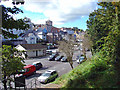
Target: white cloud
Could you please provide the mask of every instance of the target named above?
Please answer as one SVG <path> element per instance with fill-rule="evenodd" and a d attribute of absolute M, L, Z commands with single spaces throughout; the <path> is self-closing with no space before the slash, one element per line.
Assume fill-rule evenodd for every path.
<path fill-rule="evenodd" d="M 95 9 L 96 9 L 96 2 L 93 2 L 96 0 L 44 0 L 46 1 L 42 0 L 36 0 L 34 1 L 32 0 L 33 3 L 29 3 L 31 2 L 31 0 L 27 0 L 24 6 L 24 9 L 34 12 L 37 12 L 44 13 L 45 16 L 49 18 L 54 22 L 56 23 L 54 24 L 60 24 L 71 21 L 81 18 L 83 16 L 89 15 L 89 13 Z"/>
<path fill-rule="evenodd" d="M 96 0 L 25 0 L 25 4 L 23 6 L 24 9 L 32 12 L 37 12 L 42 13 L 47 17 L 55 23 L 53 24 L 62 24 L 66 22 L 68 22 L 79 19 L 84 16 L 89 15 L 89 13 L 96 9 L 97 3 L 96 5 Z M 37 21 L 35 20 L 31 20 L 35 23 L 36 22 L 38 23 L 39 21 L 43 21 L 43 19 L 41 20 L 38 19 Z M 44 22 L 45 24 L 45 21 Z"/>

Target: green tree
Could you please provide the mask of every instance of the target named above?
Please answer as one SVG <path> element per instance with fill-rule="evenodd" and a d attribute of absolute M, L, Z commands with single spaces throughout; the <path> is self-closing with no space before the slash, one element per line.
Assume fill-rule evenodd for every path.
<path fill-rule="evenodd" d="M 101 6 L 102 7 L 97 10 L 96 10 L 89 15 L 89 20 L 87 22 L 88 30 L 87 30 L 89 35 L 91 39 L 92 40 L 93 40 L 94 51 L 101 51 L 102 54 L 105 59 L 106 57 L 106 59 L 108 63 L 112 63 L 115 66 L 119 76 L 120 72 L 119 74 L 120 70 L 120 1 L 118 2 L 101 2 L 97 4 Z M 118 78 L 119 81 L 120 79 L 119 77 L 115 77 Z"/>
<path fill-rule="evenodd" d="M 2 73 L 4 88 L 6 90 L 7 88 L 6 83 L 11 75 L 12 74 L 16 72 L 17 70 L 21 70 L 23 67 L 24 66 L 22 62 L 20 61 L 23 61 L 23 57 L 22 59 L 21 55 L 19 55 L 17 50 L 14 48 L 10 46 L 4 45 L 3 44 L 1 51 L 2 49 Z M 25 21 L 24 23 L 23 19 L 14 20 L 13 15 L 16 14 L 20 13 L 21 11 L 22 13 L 24 12 L 20 9 L 14 6 L 13 8 L 9 8 L 2 5 L 0 5 L 0 8 L 2 8 L 2 27 L 1 25 L 2 34 L 4 37 L 5 38 L 17 38 L 18 36 L 13 34 L 12 32 L 9 32 L 9 29 L 15 29 L 20 30 L 18 29 L 27 30 L 29 27 L 29 25 L 25 24 Z M 16 57 L 15 55 L 16 51 L 18 55 Z"/>
<path fill-rule="evenodd" d="M 1 27 L 2 31 L 2 36 L 3 34 L 4 38 L 17 38 L 18 36 L 13 34 L 12 32 L 9 32 L 9 29 L 12 29 L 10 30 L 15 29 L 20 30 L 18 29 L 27 30 L 29 27 L 29 25 L 24 23 L 26 22 L 23 21 L 23 19 L 14 20 L 13 16 L 11 16 L 19 13 L 21 12 L 22 13 L 24 12 L 20 9 L 14 6 L 14 8 L 9 8 L 2 5 L 0 5 L 0 6 L 2 9 L 2 29 Z"/>
<path fill-rule="evenodd" d="M 103 43 L 104 45 L 104 37 L 107 37 L 109 33 L 112 29 L 114 24 L 116 15 L 115 14 L 115 9 L 111 2 L 107 3 L 109 2 L 102 2 L 97 4 L 99 5 L 103 8 L 98 8 L 100 9 L 96 10 L 89 15 L 89 20 L 87 21 L 87 25 L 89 29 L 87 29 L 88 33 L 89 34 L 91 39 L 93 42 L 94 50 L 102 48 L 101 47 Z"/>
<path fill-rule="evenodd" d="M 21 70 L 23 68 L 24 64 L 22 63 L 23 59 L 21 56 L 22 55 L 19 55 L 15 56 L 15 53 L 18 52 L 17 49 L 13 48 L 12 47 L 7 45 L 3 45 L 2 52 L 2 72 L 3 80 L 4 88 L 6 89 L 7 88 L 6 84 L 8 79 L 9 79 L 10 75 L 14 74 L 14 73 L 18 71 L 16 70 Z"/>

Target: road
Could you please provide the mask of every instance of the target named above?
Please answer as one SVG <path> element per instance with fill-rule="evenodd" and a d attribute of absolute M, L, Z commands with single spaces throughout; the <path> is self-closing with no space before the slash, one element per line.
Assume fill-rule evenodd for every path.
<path fill-rule="evenodd" d="M 25 63 L 26 65 L 31 64 L 34 62 L 39 61 L 43 64 L 43 68 L 41 68 L 41 69 L 36 71 L 36 74 L 33 75 L 27 78 L 26 77 L 26 82 L 27 88 L 30 88 L 31 86 L 31 84 L 35 83 L 35 78 L 36 80 L 36 87 L 38 88 L 43 87 L 48 84 L 42 84 L 38 81 L 37 80 L 38 77 L 43 73 L 48 70 L 56 70 L 58 72 L 59 76 L 64 75 L 62 74 L 68 73 L 71 69 L 72 71 L 70 64 L 67 62 L 53 61 L 49 61 L 48 58 L 50 56 L 45 56 L 47 57 L 37 58 L 36 58 L 25 60 Z M 79 65 L 77 63 L 76 61 L 76 57 L 80 55 L 81 53 L 81 52 L 79 49 L 75 51 L 73 57 L 73 66 L 74 68 Z M 90 52 L 86 52 L 89 54 L 86 56 L 90 56 L 89 53 Z M 32 85 L 32 87 L 35 87 L 35 85 Z M 80 49 L 80 46 L 79 47 Z"/>
<path fill-rule="evenodd" d="M 43 67 L 35 72 L 37 73 L 33 75 L 28 77 L 25 79 L 26 83 L 26 87 L 29 88 L 36 88 L 34 87 L 40 88 L 45 86 L 46 85 L 48 84 L 41 84 L 37 79 L 41 74 L 48 70 L 56 70 L 58 72 L 59 76 L 60 76 L 67 73 L 71 70 L 72 70 L 70 64 L 68 62 L 54 61 L 49 61 L 48 58 L 50 56 L 44 56 L 46 57 L 36 58 L 26 59 L 25 62 L 26 65 L 32 64 L 33 62 L 40 61 L 42 63 Z M 73 66 L 74 68 L 79 65 L 77 63 L 76 61 L 76 57 L 81 54 L 80 50 L 76 50 L 74 53 L 73 58 Z M 36 81 L 36 85 L 32 85 L 35 84 Z"/>
<path fill-rule="evenodd" d="M 33 75 L 27 78 L 26 79 L 26 83 L 28 89 L 29 87 L 30 89 L 31 85 L 31 84 L 35 83 L 35 78 L 36 79 L 43 73 L 48 70 L 56 70 L 58 72 L 59 76 L 60 76 L 70 71 L 71 69 L 71 68 L 68 62 L 54 61 L 49 61 L 48 58 L 49 56 L 42 58 L 39 59 L 37 58 L 26 60 L 25 59 L 25 63 L 26 65 L 31 64 L 34 62 L 39 61 L 43 64 L 43 68 L 40 69 L 35 72 L 37 73 Z M 45 85 L 47 84 L 42 84 L 38 81 L 36 81 L 37 84 L 36 87 L 41 87 Z M 73 63 L 73 67 L 76 67 L 78 65 L 74 59 Z M 35 86 L 36 85 L 32 85 L 34 88 Z"/>

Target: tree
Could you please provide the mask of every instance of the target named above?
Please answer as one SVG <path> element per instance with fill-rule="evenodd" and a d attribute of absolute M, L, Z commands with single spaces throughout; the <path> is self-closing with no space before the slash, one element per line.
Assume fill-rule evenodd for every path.
<path fill-rule="evenodd" d="M 93 42 L 93 49 L 95 50 L 99 50 L 97 49 L 101 48 L 103 47 L 101 47 L 103 43 L 104 45 L 104 40 L 105 38 L 103 37 L 107 37 L 109 33 L 112 29 L 114 24 L 116 15 L 115 14 L 115 9 L 111 2 L 101 2 L 97 4 L 103 7 L 100 9 L 100 8 L 97 10 L 96 10 L 89 15 L 89 20 L 87 22 L 87 27 L 88 27 L 87 31 L 90 36 L 90 38 Z M 103 42 L 100 42 L 101 41 Z"/>
<path fill-rule="evenodd" d="M 16 70 L 21 70 L 23 68 L 24 64 L 22 63 L 23 59 L 21 56 L 22 55 L 18 55 L 16 58 L 15 53 L 18 52 L 17 49 L 13 48 L 12 47 L 7 45 L 3 45 L 2 52 L 2 70 L 3 82 L 5 90 L 7 87 L 6 85 L 8 79 L 9 80 L 10 75 L 11 75 L 16 72 L 18 71 Z"/>
<path fill-rule="evenodd" d="M 68 40 L 60 41 L 59 42 L 59 51 L 63 53 L 67 56 L 67 59 L 72 69 L 73 69 L 73 63 L 72 59 L 74 52 L 74 38 L 71 36 L 70 35 Z"/>
<path fill-rule="evenodd" d="M 107 61 L 107 63 L 111 63 L 112 64 L 116 67 L 115 69 L 117 70 L 118 74 L 119 75 L 120 69 L 120 1 L 118 2 L 101 2 L 97 4 L 101 6 L 101 9 L 99 9 L 93 12 L 89 15 L 89 20 L 87 22 L 88 30 L 87 30 L 90 36 L 91 40 L 93 40 L 93 46 L 95 51 L 99 51 L 103 54 L 101 54 Z M 120 79 L 118 76 L 118 80 L 120 80 Z"/>
<path fill-rule="evenodd" d="M 23 59 L 19 53 L 17 56 L 13 55 L 17 52 L 18 53 L 18 51 L 14 48 L 10 46 L 4 45 L 3 45 L 1 50 L 2 52 L 2 75 L 3 79 L 4 89 L 7 90 L 7 88 L 6 83 L 11 75 L 12 74 L 16 72 L 17 70 L 21 70 L 23 67 L 24 66 L 22 62 L 20 62 L 24 60 Z M 20 9 L 14 6 L 13 8 L 8 8 L 2 5 L 0 5 L 0 8 L 2 8 L 2 18 L 1 17 L 0 19 L 2 19 L 2 25 L 0 28 L 2 29 L 2 34 L 4 37 L 5 38 L 16 38 L 19 36 L 12 34 L 14 33 L 9 32 L 9 29 L 15 29 L 19 30 L 20 29 L 25 30 L 29 28 L 29 25 L 25 24 L 25 21 L 24 23 L 23 19 L 14 20 L 13 16 L 12 15 L 20 13 L 18 12 L 22 12 L 22 13 L 24 12 Z"/>
<path fill-rule="evenodd" d="M 9 29 L 12 29 L 10 30 L 15 29 L 20 30 L 18 29 L 27 30 L 29 27 L 29 25 L 24 23 L 26 22 L 23 21 L 23 19 L 14 20 L 13 16 L 12 15 L 20 13 L 20 12 L 23 13 L 23 11 L 15 6 L 13 7 L 15 8 L 8 8 L 2 5 L 0 5 L 0 6 L 2 9 L 2 29 L 1 27 L 2 31 L 2 35 L 6 38 L 17 38 L 18 36 L 13 34 L 12 32 L 9 32 Z"/>
<path fill-rule="evenodd" d="M 86 32 L 83 38 L 80 38 L 84 41 L 82 43 L 83 55 L 85 56 L 85 60 L 87 60 L 86 55 L 86 49 L 92 49 L 92 41 L 90 39 L 88 34 Z"/>

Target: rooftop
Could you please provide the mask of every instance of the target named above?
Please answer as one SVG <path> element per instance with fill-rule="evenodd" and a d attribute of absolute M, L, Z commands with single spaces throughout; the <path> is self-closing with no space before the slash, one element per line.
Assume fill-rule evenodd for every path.
<path fill-rule="evenodd" d="M 36 44 L 19 44 L 27 50 L 38 49 L 48 48 L 47 47 L 46 45 Z"/>

